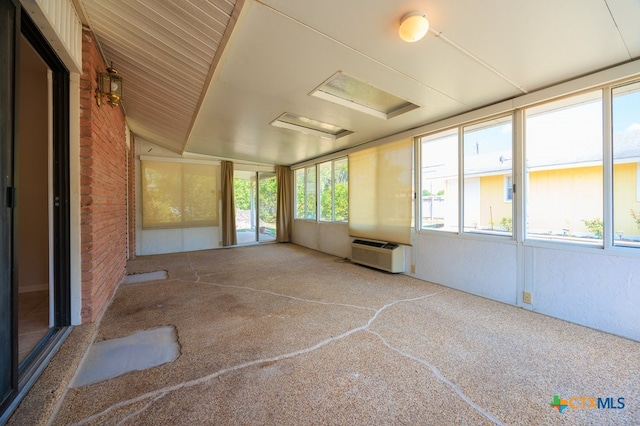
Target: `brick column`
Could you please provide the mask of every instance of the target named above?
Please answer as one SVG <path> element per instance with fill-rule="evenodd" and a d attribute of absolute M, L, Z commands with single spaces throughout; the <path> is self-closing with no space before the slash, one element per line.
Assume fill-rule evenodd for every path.
<path fill-rule="evenodd" d="M 83 72 L 80 83 L 81 99 L 80 181 L 81 187 L 81 232 L 82 280 L 82 322 L 92 322 L 99 318 L 109 302 L 125 273 L 126 264 L 127 212 L 127 167 L 128 155 L 125 138 L 125 119 L 122 109 L 103 103 L 101 107 L 97 106 L 95 96 L 99 73 L 107 70 L 91 30 L 83 29 Z"/>

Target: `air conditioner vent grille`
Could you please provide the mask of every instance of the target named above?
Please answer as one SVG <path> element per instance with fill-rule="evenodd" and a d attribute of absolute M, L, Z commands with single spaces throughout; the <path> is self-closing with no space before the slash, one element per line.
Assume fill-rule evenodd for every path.
<path fill-rule="evenodd" d="M 388 272 L 397 273 L 404 272 L 404 247 L 397 244 L 382 242 L 356 239 L 352 243 L 352 262 L 380 269 Z"/>

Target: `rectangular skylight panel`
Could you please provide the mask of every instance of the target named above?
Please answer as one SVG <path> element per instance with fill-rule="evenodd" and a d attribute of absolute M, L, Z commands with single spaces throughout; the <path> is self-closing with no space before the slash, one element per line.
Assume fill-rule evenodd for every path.
<path fill-rule="evenodd" d="M 307 134 L 318 136 L 322 138 L 334 140 L 352 133 L 354 132 L 349 131 L 338 126 L 296 114 L 285 112 L 270 124 L 274 126 L 296 131 Z"/>
<path fill-rule="evenodd" d="M 311 95 L 361 111 L 384 119 L 388 119 L 419 107 L 419 106 L 408 101 L 341 72 L 337 72 L 332 77 L 311 93 Z"/>
<path fill-rule="evenodd" d="M 284 113 L 278 120 L 291 124 L 311 129 L 330 134 L 335 136 L 339 134 L 345 130 L 334 125 L 316 120 L 306 117 L 297 115 L 290 113 Z"/>

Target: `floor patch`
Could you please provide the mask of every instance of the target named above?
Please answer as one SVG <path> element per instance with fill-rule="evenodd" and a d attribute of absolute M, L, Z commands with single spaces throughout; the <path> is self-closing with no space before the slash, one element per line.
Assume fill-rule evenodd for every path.
<path fill-rule="evenodd" d="M 98 342 L 92 345 L 73 382 L 72 387 L 80 387 L 116 377 L 134 371 L 143 370 L 170 362 L 176 359 L 180 353 L 175 328 L 171 326 L 166 326 L 151 330 L 141 331 L 125 337 Z"/>
<path fill-rule="evenodd" d="M 166 270 L 157 271 L 145 273 L 140 273 L 132 274 L 125 276 L 123 280 L 123 284 L 127 284 L 143 282 L 157 280 L 162 280 L 167 279 L 168 275 Z"/>

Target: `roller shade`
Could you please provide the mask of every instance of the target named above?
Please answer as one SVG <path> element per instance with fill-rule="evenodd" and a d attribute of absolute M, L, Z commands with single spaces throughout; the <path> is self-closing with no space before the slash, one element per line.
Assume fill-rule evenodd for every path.
<path fill-rule="evenodd" d="M 352 237 L 364 238 L 410 245 L 413 191 L 412 187 L 413 139 L 406 139 L 367 149 L 349 155 L 349 232 Z"/>
<path fill-rule="evenodd" d="M 155 228 L 174 228 L 185 227 L 218 226 L 218 186 L 219 166 L 215 165 L 154 161 L 141 161 L 142 187 L 142 227 L 146 229 Z"/>

